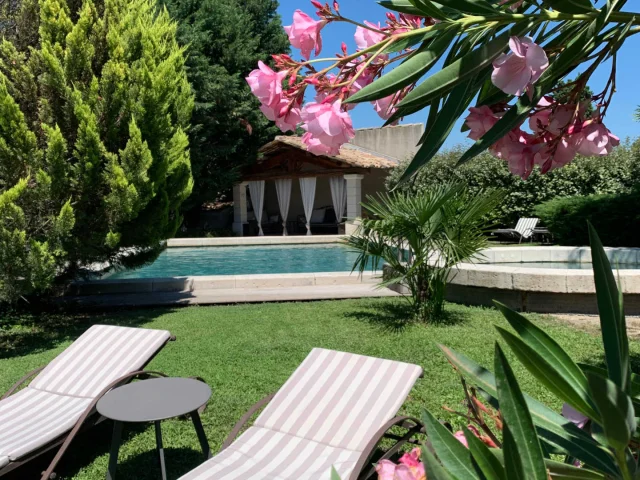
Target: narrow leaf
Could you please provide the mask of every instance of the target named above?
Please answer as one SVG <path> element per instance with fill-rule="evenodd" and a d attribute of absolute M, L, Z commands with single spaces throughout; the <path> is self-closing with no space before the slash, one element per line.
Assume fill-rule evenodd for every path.
<path fill-rule="evenodd" d="M 421 457 L 425 468 L 426 477 L 430 480 L 458 480 L 452 474 L 448 473 L 438 461 L 432 453 L 424 446 L 422 448 L 422 453 Z"/>
<path fill-rule="evenodd" d="M 535 399 L 525 395 L 528 406 L 533 419 L 538 429 L 538 433 L 547 443 L 558 451 L 576 458 L 597 469 L 615 476 L 619 473 L 614 461 L 609 452 L 602 447 L 586 433 L 568 420 Z M 497 399 L 497 394 L 494 375 L 482 366 L 460 353 L 452 350 L 442 345 L 438 345 L 449 361 L 470 383 L 475 385 L 492 397 Z"/>
<path fill-rule="evenodd" d="M 398 106 L 399 109 L 408 108 L 422 108 L 434 100 L 443 96 L 452 90 L 457 85 L 470 77 L 475 76 L 486 67 L 490 65 L 506 48 L 510 37 L 514 35 L 519 35 L 525 32 L 532 26 L 531 22 L 524 25 L 517 25 L 484 45 L 468 53 L 428 78 L 409 94 L 405 98 Z"/>
<path fill-rule="evenodd" d="M 508 431 L 513 437 L 518 459 L 522 479 L 531 480 L 548 480 L 542 451 L 527 404 L 511 368 L 500 346 L 496 344 L 495 358 L 496 384 L 501 413 Z M 507 458 L 507 474 L 509 478 L 515 478 L 510 475 L 509 462 Z"/>
<path fill-rule="evenodd" d="M 457 477 L 463 479 L 477 479 L 479 478 L 474 469 L 469 450 L 443 425 L 429 412 L 425 410 L 422 415 L 422 417 L 426 430 L 427 436 L 438 458 L 447 471 Z"/>
<path fill-rule="evenodd" d="M 610 379 L 623 391 L 628 391 L 630 374 L 629 361 L 629 349 L 625 318 L 619 304 L 619 293 L 610 263 L 599 237 L 593 226 L 588 224 L 597 301 L 606 361 Z"/>
<path fill-rule="evenodd" d="M 388 73 L 371 84 L 365 87 L 347 100 L 347 103 L 357 103 L 376 100 L 386 97 L 398 91 L 416 81 L 429 71 L 448 47 L 457 34 L 457 29 L 444 30 L 441 35 L 430 44 L 424 45 L 417 50 L 403 63 Z"/>
<path fill-rule="evenodd" d="M 590 404 L 588 400 L 589 395 L 587 391 L 577 390 L 573 386 L 563 375 L 557 368 L 557 364 L 552 365 L 545 360 L 547 357 L 538 352 L 528 345 L 521 339 L 500 327 L 496 327 L 500 334 L 520 361 L 535 378 L 563 401 L 573 406 L 576 410 L 594 420 L 598 420 L 600 417 Z"/>
<path fill-rule="evenodd" d="M 486 480 L 506 480 L 506 474 L 503 466 L 500 461 L 485 444 L 472 433 L 469 429 L 465 428 L 463 431 L 471 454 L 479 469 L 482 473 Z"/>
<path fill-rule="evenodd" d="M 590 0 L 546 0 L 546 4 L 555 10 L 562 13 L 570 13 L 575 14 L 588 13 L 594 11 L 593 7 Z"/>
<path fill-rule="evenodd" d="M 545 465 L 549 473 L 552 480 L 605 480 L 605 475 L 601 473 L 581 467 L 576 467 L 572 465 L 548 459 L 545 459 Z M 504 452 L 499 449 L 491 449 L 490 452 L 497 458 L 501 465 L 504 463 Z"/>
<path fill-rule="evenodd" d="M 412 176 L 432 158 L 437 153 L 444 143 L 454 127 L 455 123 L 466 109 L 474 96 L 477 90 L 473 90 L 474 78 L 469 78 L 467 82 L 459 85 L 452 91 L 439 113 L 430 130 L 429 135 L 425 137 L 425 140 L 402 176 L 401 181 L 405 181 Z"/>
<path fill-rule="evenodd" d="M 331 478 L 331 480 L 341 480 L 340 476 L 337 471 L 336 471 L 334 467 L 332 467 Z"/>
<path fill-rule="evenodd" d="M 623 452 L 627 447 L 632 435 L 636 430 L 636 422 L 633 405 L 630 397 L 613 382 L 598 375 L 589 374 L 588 379 L 592 395 L 603 420 L 598 422 L 602 428 L 602 435 L 598 435 L 602 441 L 618 452 Z"/>
<path fill-rule="evenodd" d="M 501 13 L 494 8 L 491 4 L 484 0 L 438 0 L 438 3 L 461 12 L 481 15 L 492 14 Z"/>
<path fill-rule="evenodd" d="M 416 8 L 414 4 L 408 0 L 381 0 L 377 2 L 383 7 L 387 9 L 402 13 L 405 13 L 413 15 L 423 16 L 424 12 Z"/>
<path fill-rule="evenodd" d="M 449 19 L 445 13 L 430 0 L 409 0 L 415 7 L 424 16 L 431 17 L 443 21 L 448 21 Z"/>

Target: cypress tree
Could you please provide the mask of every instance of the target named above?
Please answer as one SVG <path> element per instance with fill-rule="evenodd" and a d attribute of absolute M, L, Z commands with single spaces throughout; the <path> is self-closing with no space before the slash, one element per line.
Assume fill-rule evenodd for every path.
<path fill-rule="evenodd" d="M 176 42 L 176 24 L 150 0 L 106 0 L 96 6 L 91 0 L 75 1 L 73 14 L 65 0 L 27 0 L 22 6 L 12 35 L 6 35 L 0 44 L 0 300 L 11 301 L 22 295 L 48 290 L 59 278 L 72 278 L 79 270 L 94 263 L 131 264 L 149 260 L 161 250 L 161 241 L 172 236 L 181 223 L 180 206 L 189 195 L 193 186 L 187 133 L 194 101 L 186 75 L 184 49 Z M 37 15 L 37 37 L 19 28 L 24 24 L 33 28 L 34 11 Z"/>

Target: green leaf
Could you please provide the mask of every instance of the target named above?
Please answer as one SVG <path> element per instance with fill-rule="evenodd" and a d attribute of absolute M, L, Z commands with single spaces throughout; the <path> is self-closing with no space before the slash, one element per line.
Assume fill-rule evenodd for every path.
<path fill-rule="evenodd" d="M 622 391 L 628 391 L 630 381 L 629 348 L 625 318 L 620 303 L 620 296 L 609 260 L 597 233 L 593 226 L 588 224 L 597 301 L 600 318 L 601 328 L 609 379 L 615 383 Z"/>
<path fill-rule="evenodd" d="M 382 53 L 397 53 L 414 46 L 426 42 L 428 43 L 440 36 L 443 30 L 431 30 L 422 35 L 414 35 L 397 40 L 393 43 L 384 49 Z M 406 62 L 410 57 L 401 62 L 401 64 Z"/>
<path fill-rule="evenodd" d="M 599 375 L 605 378 L 608 378 L 608 373 L 606 369 L 587 364 L 579 363 L 578 365 L 585 374 L 592 373 Z M 631 384 L 629 390 L 630 395 L 634 398 L 636 397 L 640 397 L 640 375 L 634 374 L 632 371 L 631 376 Z"/>
<path fill-rule="evenodd" d="M 506 480 L 506 474 L 503 466 L 499 460 L 485 444 L 479 439 L 468 429 L 464 427 L 463 431 L 469 447 L 469 450 L 477 466 L 486 480 Z"/>
<path fill-rule="evenodd" d="M 525 395 L 529 410 L 538 429 L 538 434 L 551 446 L 559 451 L 576 458 L 601 471 L 616 476 L 618 472 L 616 465 L 609 452 L 601 446 L 585 432 L 568 420 L 535 399 Z M 464 355 L 442 345 L 438 345 L 449 361 L 470 383 L 475 385 L 492 397 L 497 399 L 497 393 L 494 374 Z"/>
<path fill-rule="evenodd" d="M 450 431 L 443 425 L 429 412 L 424 410 L 422 416 L 428 438 L 438 458 L 447 471 L 457 477 L 463 479 L 477 479 L 479 478 L 474 469 L 471 459 L 470 451 L 458 440 L 454 437 Z"/>
<path fill-rule="evenodd" d="M 581 467 L 576 467 L 572 465 L 548 459 L 545 459 L 545 465 L 550 474 L 551 480 L 605 480 L 605 475 L 601 473 Z M 491 449 L 490 452 L 497 458 L 501 466 L 504 462 L 504 452 L 499 449 Z"/>
<path fill-rule="evenodd" d="M 588 380 L 593 398 L 600 413 L 602 419 L 599 423 L 603 429 L 601 440 L 618 452 L 623 452 L 627 447 L 632 435 L 636 430 L 636 422 L 633 405 L 630 397 L 612 381 L 597 375 L 589 374 Z"/>
<path fill-rule="evenodd" d="M 410 1 L 420 13 L 420 15 L 437 19 L 443 21 L 447 21 L 451 20 L 443 11 L 430 0 L 410 0 Z"/>
<path fill-rule="evenodd" d="M 575 14 L 588 13 L 594 11 L 593 5 L 592 5 L 590 0 L 546 0 L 545 3 L 548 6 L 559 12 L 564 13 L 570 13 Z"/>
<path fill-rule="evenodd" d="M 405 181 L 412 176 L 423 166 L 432 159 L 442 146 L 451 132 L 456 122 L 460 117 L 476 94 L 477 90 L 473 89 L 474 78 L 470 78 L 467 82 L 459 85 L 454 89 L 445 102 L 430 130 L 429 135 L 425 137 L 424 142 L 403 174 L 400 181 Z"/>
<path fill-rule="evenodd" d="M 459 84 L 471 77 L 475 76 L 494 61 L 506 48 L 510 37 L 514 35 L 521 35 L 531 27 L 531 22 L 524 25 L 517 25 L 484 45 L 466 54 L 438 72 L 432 75 L 419 85 L 400 102 L 398 106 L 399 110 L 407 109 L 416 111 L 431 103 L 435 99 L 440 98 L 451 91 Z"/>
<path fill-rule="evenodd" d="M 438 2 L 444 6 L 466 13 L 483 15 L 490 14 L 496 14 L 501 13 L 488 2 L 484 0 L 438 0 Z"/>
<path fill-rule="evenodd" d="M 450 29 L 442 32 L 441 36 L 428 45 L 424 45 L 417 50 L 403 63 L 388 73 L 371 84 L 365 87 L 354 95 L 349 98 L 346 103 L 358 103 L 380 99 L 388 96 L 415 82 L 431 69 L 448 47 L 457 34 L 457 29 Z"/>
<path fill-rule="evenodd" d="M 518 469 L 519 477 L 513 477 L 510 473 L 509 455 L 505 452 L 507 471 L 508 478 L 521 478 L 525 480 L 548 480 L 542 451 L 528 406 L 510 366 L 500 346 L 496 342 L 495 356 L 496 384 L 501 414 L 505 423 L 505 428 L 513 437 L 513 445 L 518 453 L 510 457 L 518 458 L 518 462 L 513 466 Z M 505 431 L 505 439 L 508 433 Z"/>
<path fill-rule="evenodd" d="M 458 480 L 452 474 L 448 473 L 438 461 L 432 453 L 428 450 L 426 446 L 422 446 L 422 459 L 425 469 L 426 477 L 430 480 Z"/>
<path fill-rule="evenodd" d="M 498 302 L 493 302 L 529 349 L 518 349 L 524 354 L 531 354 L 531 358 L 538 357 L 545 365 L 540 364 L 541 373 L 560 377 L 563 383 L 573 391 L 571 397 L 578 397 L 578 402 L 574 404 L 567 399 L 563 399 L 573 405 L 578 405 L 584 409 L 580 412 L 593 419 L 598 418 L 592 416 L 595 412 L 589 402 L 587 378 L 580 368 L 554 339 L 522 315 L 510 309 L 505 305 Z M 555 373 L 550 372 L 551 368 Z"/>
<path fill-rule="evenodd" d="M 424 14 L 414 6 L 414 4 L 408 0 L 381 0 L 377 2 L 383 7 L 387 9 L 402 13 L 407 13 L 407 14 L 423 16 Z"/>
<path fill-rule="evenodd" d="M 541 383 L 562 400 L 568 403 L 581 413 L 592 419 L 596 420 L 600 418 L 597 412 L 593 409 L 588 400 L 589 396 L 587 391 L 577 390 L 563 375 L 556 367 L 556 364 L 553 365 L 546 361 L 547 357 L 527 344 L 522 339 L 499 327 L 495 327 L 519 360 L 532 375 Z M 585 388 L 586 386 L 586 376 L 585 378 Z"/>
<path fill-rule="evenodd" d="M 332 465 L 331 480 L 341 480 L 341 479 L 338 473 Z"/>

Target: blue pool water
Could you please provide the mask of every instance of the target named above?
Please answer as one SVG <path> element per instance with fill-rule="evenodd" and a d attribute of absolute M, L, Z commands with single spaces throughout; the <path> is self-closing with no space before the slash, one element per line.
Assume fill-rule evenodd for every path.
<path fill-rule="evenodd" d="M 334 272 L 350 272 L 358 255 L 345 246 L 332 244 L 322 245 L 314 245 L 223 247 L 170 248 L 162 253 L 154 263 L 135 270 L 123 271 L 105 275 L 104 279 L 129 279 L 171 277 L 291 273 Z"/>
<path fill-rule="evenodd" d="M 527 268 L 535 268 L 558 269 L 592 270 L 593 266 L 592 263 L 564 262 L 523 262 L 519 263 L 497 263 L 493 265 L 500 266 Z M 617 264 L 612 262 L 612 268 L 615 270 L 640 269 L 640 265 L 633 263 Z"/>

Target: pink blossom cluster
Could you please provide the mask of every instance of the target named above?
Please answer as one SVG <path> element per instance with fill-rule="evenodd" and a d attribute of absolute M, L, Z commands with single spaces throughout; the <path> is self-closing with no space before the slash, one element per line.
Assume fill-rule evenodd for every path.
<path fill-rule="evenodd" d="M 568 164 L 579 154 L 587 156 L 603 156 L 609 154 L 613 148 L 619 144 L 619 138 L 612 134 L 603 124 L 599 113 L 588 119 L 584 115 L 585 104 L 561 104 L 550 96 L 542 98 L 530 116 L 528 123 L 531 132 L 524 131 L 521 124 L 490 147 L 489 151 L 496 157 L 504 160 L 508 163 L 511 172 L 526 179 L 537 165 L 545 172 Z M 503 55 L 495 60 L 492 82 L 505 93 L 518 96 L 525 94 L 532 95 L 532 88 L 548 67 L 549 63 L 545 51 L 529 38 L 512 37 L 510 41 L 511 52 Z M 479 140 L 495 125 L 504 113 L 506 107 L 504 104 L 491 107 L 485 105 L 469 109 L 470 112 L 465 121 L 470 131 L 469 138 Z"/>
<path fill-rule="evenodd" d="M 426 480 L 425 468 L 420 459 L 421 452 L 420 448 L 415 448 L 409 453 L 404 454 L 400 459 L 398 465 L 388 460 L 381 460 L 376 466 L 376 470 L 379 480 Z"/>
<path fill-rule="evenodd" d="M 268 119 L 274 121 L 283 132 L 294 131 L 299 126 L 306 131 L 302 139 L 310 152 L 319 155 L 338 155 L 342 145 L 350 141 L 355 135 L 352 121 L 348 112 L 357 105 L 343 103 L 347 98 L 372 83 L 388 63 L 388 55 L 380 54 L 372 58 L 372 54 L 366 52 L 358 56 L 359 51 L 366 50 L 393 35 L 422 27 L 425 23 L 432 24 L 434 20 L 412 15 L 401 14 L 397 17 L 389 12 L 385 26 L 366 21 L 356 28 L 354 39 L 359 50 L 351 57 L 356 57 L 344 65 L 337 74 L 323 71 L 317 72 L 309 61 L 312 55 L 319 55 L 322 49 L 322 29 L 329 23 L 339 18 L 339 4 L 335 1 L 332 8 L 327 4 L 321 4 L 315 0 L 311 2 L 317 9 L 318 21 L 298 9 L 294 14 L 293 24 L 285 27 L 291 45 L 300 50 L 305 62 L 297 62 L 287 55 L 273 55 L 276 71 L 262 62 L 246 79 L 253 93 L 261 102 L 261 110 Z M 371 103 L 375 111 L 381 118 L 387 120 L 396 112 L 396 106 L 412 88 L 411 87 Z M 302 105 L 308 86 L 315 89 L 314 101 Z M 304 67 L 308 74 L 299 82 L 299 74 Z M 346 45 L 343 44 L 342 58 L 348 56 Z"/>

